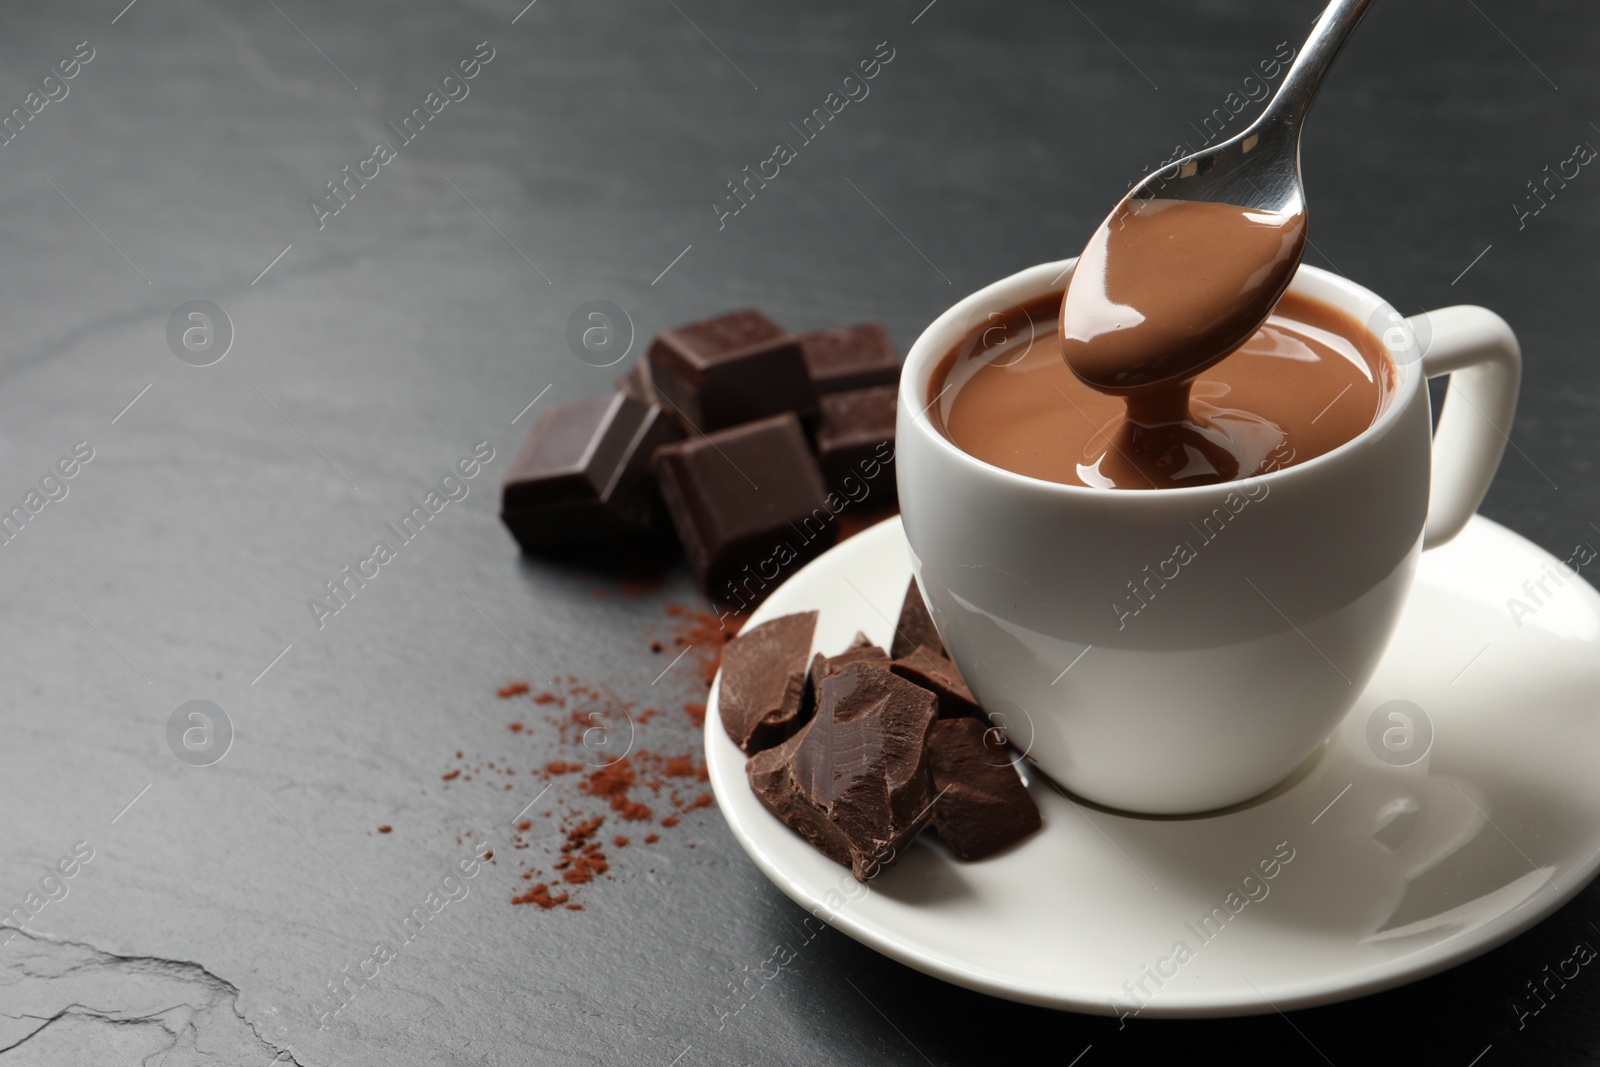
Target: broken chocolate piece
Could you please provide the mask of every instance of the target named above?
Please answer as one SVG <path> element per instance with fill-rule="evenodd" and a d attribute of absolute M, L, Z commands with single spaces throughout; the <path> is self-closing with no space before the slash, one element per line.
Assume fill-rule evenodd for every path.
<path fill-rule="evenodd" d="M 891 645 L 892 669 L 895 673 L 934 692 L 938 696 L 941 717 L 982 716 L 981 708 L 948 653 L 934 625 L 914 577 L 907 588 Z"/>
<path fill-rule="evenodd" d="M 858 632 L 851 645 L 841 652 L 829 658 L 819 653 L 812 658 L 808 681 L 813 691 L 825 678 L 842 670 L 853 663 L 863 662 L 874 664 L 884 669 L 889 669 L 890 660 L 886 652 L 871 642 L 864 633 Z"/>
<path fill-rule="evenodd" d="M 649 474 L 655 448 L 679 440 L 683 434 L 655 405 L 645 404 L 619 393 L 552 406 L 543 411 L 508 473 L 503 490 L 501 518 L 526 552 L 581 543 L 606 542 L 648 532 L 652 524 L 655 495 Z"/>
<path fill-rule="evenodd" d="M 933 728 L 928 743 L 930 783 L 935 791 L 932 825 L 959 860 L 980 860 L 1028 836 L 1042 825 L 1039 809 L 1008 758 L 1005 745 L 996 731 L 974 718 L 940 720 Z"/>
<path fill-rule="evenodd" d="M 898 388 L 891 384 L 822 395 L 820 399 L 820 416 L 817 427 L 816 442 L 819 463 L 829 488 L 856 502 L 868 495 L 883 502 L 895 501 L 897 492 L 893 461 Z"/>
<path fill-rule="evenodd" d="M 902 659 L 920 646 L 929 648 L 948 658 L 948 654 L 935 626 L 914 577 L 906 592 L 890 649 L 891 658 Z"/>
<path fill-rule="evenodd" d="M 890 668 L 895 674 L 934 693 L 938 700 L 940 718 L 948 718 L 982 715 L 982 710 L 953 662 L 942 653 L 926 646 L 919 646 L 902 658 L 892 661 Z"/>
<path fill-rule="evenodd" d="M 743 632 L 723 650 L 718 696 L 718 708 L 725 731 L 738 747 L 748 755 L 767 749 L 789 738 L 803 725 L 810 712 L 806 683 L 806 665 L 819 613 L 812 611 L 782 616 Z"/>
<path fill-rule="evenodd" d="M 808 372 L 818 395 L 873 386 L 898 384 L 900 372 L 899 357 L 883 328 L 874 322 L 816 331 L 802 335 L 799 342 Z"/>
<path fill-rule="evenodd" d="M 743 607 L 762 599 L 780 579 L 833 544 L 838 531 L 825 502 L 826 490 L 797 418 L 791 413 L 689 439 L 657 450 L 655 465 L 661 492 L 691 564 L 708 596 Z"/>
<path fill-rule="evenodd" d="M 816 412 L 816 397 L 797 338 L 778 327 L 758 311 L 745 309 L 667 331 L 654 340 L 648 354 L 652 381 L 669 412 L 693 431 L 708 432 L 788 411 L 809 417 Z"/>
<path fill-rule="evenodd" d="M 927 771 L 927 741 L 937 715 L 932 694 L 868 663 L 855 663 L 824 679 L 819 689 L 817 710 L 811 721 L 785 743 L 755 755 L 747 764 L 747 780 L 765 807 L 831 858 L 850 867 L 855 877 L 864 883 L 893 861 L 932 817 L 932 792 Z"/>

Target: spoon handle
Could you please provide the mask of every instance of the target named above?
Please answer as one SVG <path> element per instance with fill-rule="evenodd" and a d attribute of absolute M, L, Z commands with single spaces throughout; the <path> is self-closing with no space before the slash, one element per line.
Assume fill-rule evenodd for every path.
<path fill-rule="evenodd" d="M 1344 44 L 1375 0 L 1332 0 L 1321 14 L 1271 102 L 1256 125 L 1280 124 L 1297 133 L 1323 78 Z"/>

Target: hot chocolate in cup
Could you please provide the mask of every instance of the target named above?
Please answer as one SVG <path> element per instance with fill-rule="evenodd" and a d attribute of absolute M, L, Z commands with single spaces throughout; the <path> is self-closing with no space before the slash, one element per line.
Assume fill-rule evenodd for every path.
<path fill-rule="evenodd" d="M 945 359 L 973 330 L 1063 289 L 1072 260 L 1032 267 L 974 293 L 941 315 L 915 341 L 902 372 L 897 418 L 897 479 L 914 572 L 941 636 L 980 703 L 1026 739 L 1026 755 L 1063 787 L 1096 804 L 1147 814 L 1195 813 L 1240 803 L 1268 790 L 1307 760 L 1359 698 L 1388 644 L 1423 550 L 1458 534 L 1481 502 L 1507 441 L 1521 374 L 1519 348 L 1505 321 L 1481 307 L 1453 307 L 1427 313 L 1426 351 L 1414 324 L 1362 286 L 1311 266 L 1301 266 L 1288 293 L 1335 309 L 1356 323 L 1379 323 L 1389 382 L 1368 425 L 1314 457 L 1213 484 L 1151 489 L 1066 484 L 1009 470 L 965 452 L 941 431 Z M 1431 431 L 1427 377 L 1453 374 L 1437 433 Z M 1033 343 L 1059 345 L 1052 334 Z"/>

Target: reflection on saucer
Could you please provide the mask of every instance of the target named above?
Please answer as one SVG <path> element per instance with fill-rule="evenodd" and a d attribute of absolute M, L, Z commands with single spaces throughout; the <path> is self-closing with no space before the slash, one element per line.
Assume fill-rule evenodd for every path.
<path fill-rule="evenodd" d="M 1483 808 L 1491 802 L 1483 788 L 1443 776 L 1406 778 L 1396 775 L 1399 793 L 1377 807 L 1368 839 L 1387 859 L 1381 862 L 1401 879 L 1401 893 L 1391 913 L 1365 942 L 1388 942 L 1425 934 L 1446 938 L 1471 930 L 1522 904 L 1540 890 L 1550 888 L 1549 868 L 1535 868 L 1491 826 Z"/>
<path fill-rule="evenodd" d="M 1402 925 L 1385 928 L 1365 940 L 1371 942 L 1391 942 L 1409 938 L 1423 938 L 1430 943 L 1446 937 L 1451 937 L 1477 929 L 1489 921 L 1516 909 L 1542 890 L 1548 889 L 1554 867 L 1541 867 L 1533 870 L 1483 895 L 1448 910 Z"/>

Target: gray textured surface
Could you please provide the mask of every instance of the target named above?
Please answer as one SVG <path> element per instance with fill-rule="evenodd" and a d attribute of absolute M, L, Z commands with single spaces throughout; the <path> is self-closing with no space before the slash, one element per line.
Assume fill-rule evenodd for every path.
<path fill-rule="evenodd" d="M 952 299 L 1015 268 L 1072 253 L 1121 188 L 1157 161 L 1284 39 L 1299 40 L 1315 5 L 1232 2 L 986 6 L 959 0 L 801 6 L 485 0 L 430 4 L 153 0 L 12 5 L 0 18 L 0 101 L 6 111 L 82 40 L 95 58 L 0 151 L 0 500 L 19 503 L 52 462 L 86 439 L 95 457 L 1 554 L 0 902 L 18 902 L 81 839 L 96 856 L 0 955 L 0 1064 L 267 1064 L 290 1046 L 299 1063 L 990 1063 L 984 1042 L 1027 1037 L 1064 1063 L 1132 1062 L 1227 1045 L 1274 1062 L 1414 1058 L 1446 1062 L 1592 1062 L 1600 1033 L 1587 971 L 1520 1028 L 1512 1002 L 1600 921 L 1595 889 L 1528 935 L 1478 961 L 1407 989 L 1286 1019 L 1131 1026 L 1016 1007 L 925 979 L 827 930 L 719 1030 L 735 984 L 794 933 L 800 914 L 746 862 L 712 810 L 589 889 L 582 914 L 512 907 L 514 865 L 493 863 L 323 1032 L 310 1019 L 325 987 L 471 847 L 456 837 L 473 825 L 496 833 L 534 790 L 438 789 L 454 751 L 501 752 L 508 715 L 493 689 L 538 668 L 605 680 L 630 699 L 651 696 L 665 603 L 695 601 L 681 569 L 654 595 L 629 598 L 597 575 L 522 562 L 495 518 L 499 480 L 532 418 L 522 407 L 604 391 L 613 377 L 567 352 L 566 317 L 582 301 L 606 298 L 628 309 L 642 342 L 665 326 L 751 302 L 794 329 L 875 317 L 904 345 Z M 1306 155 L 1316 261 L 1368 284 L 1406 310 L 1472 300 L 1499 309 L 1520 332 L 1529 364 L 1519 425 L 1485 512 L 1562 556 L 1599 536 L 1600 492 L 1592 478 L 1600 365 L 1592 357 L 1600 178 L 1585 170 L 1521 228 L 1513 204 L 1580 140 L 1600 144 L 1592 7 L 1484 2 L 1382 4 L 1350 46 L 1313 118 Z M 305 603 L 481 439 L 497 451 L 486 472 L 320 631 Z M 496 50 L 482 74 L 320 231 L 307 204 L 483 40 Z M 749 206 L 719 229 L 711 203 L 885 39 L 896 58 Z M 227 758 L 207 769 L 183 766 L 166 747 L 167 717 L 188 699 L 217 701 L 238 732 Z M 223 305 L 237 336 L 221 363 L 195 369 L 167 351 L 167 315 L 192 298 Z M 662 716 L 652 738 L 664 750 L 694 746 L 687 718 Z M 693 698 L 688 678 L 668 676 L 675 702 Z"/>

